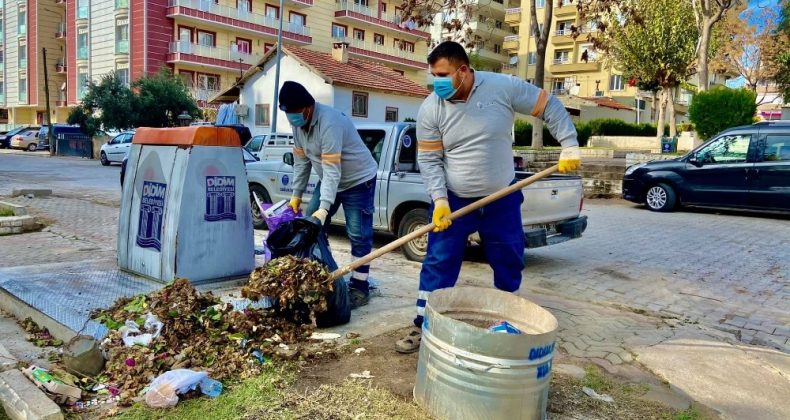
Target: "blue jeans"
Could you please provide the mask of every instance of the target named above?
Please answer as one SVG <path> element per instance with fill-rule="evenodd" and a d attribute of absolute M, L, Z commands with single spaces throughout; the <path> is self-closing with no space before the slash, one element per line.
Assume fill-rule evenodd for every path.
<path fill-rule="evenodd" d="M 373 241 L 373 216 L 375 209 L 374 202 L 376 179 L 375 177 L 337 194 L 333 204 L 328 213 L 323 230 L 330 225 L 331 218 L 338 210 L 342 204 L 345 216 L 347 234 L 351 244 L 351 253 L 356 259 L 371 253 Z M 321 182 L 319 181 L 309 202 L 306 215 L 312 215 L 320 206 L 320 192 Z M 369 273 L 369 265 L 363 265 L 352 272 L 352 279 L 367 281 Z"/>
<path fill-rule="evenodd" d="M 521 273 L 525 266 L 524 259 L 525 240 L 523 231 L 521 215 L 521 205 L 524 199 L 521 191 L 517 191 L 474 212 L 455 220 L 447 230 L 437 233 L 429 232 L 427 254 L 421 269 L 419 291 L 417 303 L 417 318 L 413 321 L 417 327 L 422 325 L 425 305 L 429 294 L 436 289 L 454 287 L 461 269 L 469 235 L 475 232 L 479 232 L 486 257 L 494 273 L 494 284 L 496 288 L 513 293 L 519 289 L 521 281 Z M 448 190 L 448 199 L 451 209 L 455 211 L 477 200 L 479 198 L 460 198 Z M 433 214 L 433 204 L 428 213 Z"/>

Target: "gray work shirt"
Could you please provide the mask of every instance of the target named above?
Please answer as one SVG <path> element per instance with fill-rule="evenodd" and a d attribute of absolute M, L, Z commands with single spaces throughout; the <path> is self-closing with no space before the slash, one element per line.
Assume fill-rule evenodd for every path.
<path fill-rule="evenodd" d="M 466 101 L 444 101 L 434 93 L 425 98 L 417 117 L 418 163 L 428 192 L 432 199 L 446 197 L 448 189 L 458 196 L 470 198 L 486 196 L 508 186 L 515 177 L 512 147 L 512 131 L 516 112 L 541 118 L 546 121 L 549 131 L 565 147 L 578 146 L 577 133 L 569 115 L 560 101 L 543 90 L 523 80 L 507 75 L 475 70 L 473 87 Z"/>
<path fill-rule="evenodd" d="M 360 137 L 351 119 L 333 108 L 316 102 L 314 113 L 307 129 L 294 127 L 294 186 L 293 196 L 301 197 L 309 180 L 311 169 L 315 170 L 321 180 L 320 194 L 321 198 L 320 207 L 328 210 L 334 203 L 337 193 L 349 189 L 373 178 L 377 171 L 377 164 L 369 150 Z"/>

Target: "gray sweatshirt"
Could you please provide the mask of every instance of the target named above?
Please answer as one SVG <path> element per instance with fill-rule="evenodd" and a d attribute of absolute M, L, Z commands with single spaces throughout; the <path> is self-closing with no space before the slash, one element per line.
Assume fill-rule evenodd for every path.
<path fill-rule="evenodd" d="M 335 109 L 316 102 L 314 113 L 307 129 L 294 127 L 294 185 L 293 196 L 301 198 L 309 180 L 311 169 L 315 170 L 321 180 L 320 194 L 321 198 L 320 208 L 328 210 L 333 204 L 337 194 L 373 178 L 377 171 L 377 165 L 370 152 L 361 139 L 351 119 Z"/>
<path fill-rule="evenodd" d="M 512 131 L 516 112 L 541 118 L 546 122 L 550 133 L 565 147 L 578 146 L 577 133 L 569 115 L 560 101 L 542 89 L 513 76 L 475 70 L 474 86 L 467 100 L 463 102 L 442 100 L 435 93 L 428 96 L 421 106 L 417 117 L 418 162 L 427 190 L 432 199 L 447 197 L 448 189 L 458 196 L 469 198 L 486 196 L 508 186 L 515 177 L 512 148 Z"/>

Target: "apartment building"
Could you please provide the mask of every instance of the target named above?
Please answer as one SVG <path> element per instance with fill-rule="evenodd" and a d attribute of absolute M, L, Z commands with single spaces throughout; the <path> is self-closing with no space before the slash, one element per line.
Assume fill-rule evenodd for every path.
<path fill-rule="evenodd" d="M 285 0 L 282 11 L 277 0 L 66 0 L 67 48 L 65 60 L 69 81 L 65 95 L 68 106 L 76 105 L 84 94 L 90 81 L 97 81 L 105 74 L 114 72 L 124 80 L 131 81 L 164 67 L 170 68 L 183 79 L 201 105 L 205 104 L 217 93 L 230 86 L 266 52 L 275 45 L 281 18 L 283 43 L 329 53 L 333 42 L 341 39 L 348 42 L 351 56 L 378 62 L 393 68 L 418 83 L 425 83 L 428 33 L 417 29 L 409 22 L 402 19 L 397 6 L 399 1 L 354 0 L 350 1 L 318 0 Z"/>
<path fill-rule="evenodd" d="M 0 123 L 14 125 L 31 124 L 41 124 L 45 122 L 46 108 L 45 83 L 49 85 L 52 120 L 65 119 L 65 114 L 56 108 L 56 102 L 60 100 L 59 91 L 66 81 L 65 73 L 58 66 L 66 48 L 64 23 L 65 9 L 65 0 L 0 0 Z M 44 80 L 43 48 L 47 50 L 48 80 Z"/>

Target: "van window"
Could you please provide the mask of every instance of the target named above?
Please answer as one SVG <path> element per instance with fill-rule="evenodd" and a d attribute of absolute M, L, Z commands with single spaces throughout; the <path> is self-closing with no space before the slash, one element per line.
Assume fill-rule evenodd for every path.
<path fill-rule="evenodd" d="M 790 135 L 767 135 L 766 142 L 763 161 L 790 161 Z"/>
<path fill-rule="evenodd" d="M 252 152 L 256 152 L 260 150 L 263 142 L 264 137 L 262 136 L 255 136 L 249 141 L 245 147 L 248 151 Z"/>
<path fill-rule="evenodd" d="M 357 131 L 361 138 L 373 156 L 377 163 L 379 163 L 384 142 L 386 135 L 386 131 L 377 129 L 362 129 Z"/>

